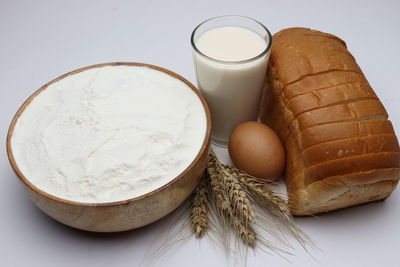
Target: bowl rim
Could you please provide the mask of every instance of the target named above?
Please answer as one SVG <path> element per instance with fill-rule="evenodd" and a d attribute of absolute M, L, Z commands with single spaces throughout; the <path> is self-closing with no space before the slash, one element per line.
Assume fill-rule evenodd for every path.
<path fill-rule="evenodd" d="M 108 62 L 88 66 L 73 70 L 54 79 L 45 84 L 28 97 L 19 108 L 15 114 L 11 122 L 7 133 L 6 144 L 7 155 L 12 168 L 20 180 L 29 188 L 36 193 L 42 196 L 50 199 L 54 201 L 69 205 L 92 207 L 108 207 L 120 205 L 124 205 L 143 199 L 150 197 L 170 186 L 178 182 L 182 177 L 186 176 L 189 171 L 200 159 L 203 154 L 208 150 L 211 141 L 211 114 L 209 108 L 205 99 L 194 85 L 182 76 L 168 69 L 146 63 L 134 62 Z M 49 86 L 67 77 L 90 69 L 104 67 L 106 66 L 129 66 L 144 67 L 163 72 L 183 82 L 195 93 L 202 103 L 206 117 L 206 131 L 202 145 L 196 156 L 190 164 L 177 176 L 162 186 L 142 195 L 124 200 L 100 203 L 92 202 L 84 202 L 74 201 L 58 197 L 42 190 L 37 187 L 26 178 L 19 168 L 14 157 L 11 144 L 11 139 L 13 135 L 15 126 L 19 118 L 33 99 Z"/>

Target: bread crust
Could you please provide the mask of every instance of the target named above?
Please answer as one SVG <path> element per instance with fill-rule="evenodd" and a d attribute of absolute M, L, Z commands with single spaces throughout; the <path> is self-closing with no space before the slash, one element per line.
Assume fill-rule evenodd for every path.
<path fill-rule="evenodd" d="M 394 189 L 400 177 L 400 157 L 398 141 L 385 109 L 373 90 L 353 57 L 347 49 L 345 42 L 333 35 L 304 28 L 291 28 L 280 31 L 273 36 L 273 43 L 260 112 L 260 119 L 276 131 L 284 143 L 287 153 L 285 176 L 290 206 L 294 215 L 310 215 L 386 198 Z"/>

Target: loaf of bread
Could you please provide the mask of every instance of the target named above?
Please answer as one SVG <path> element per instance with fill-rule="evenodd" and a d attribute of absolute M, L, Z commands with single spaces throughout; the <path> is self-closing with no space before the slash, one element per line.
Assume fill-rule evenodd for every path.
<path fill-rule="evenodd" d="M 347 49 L 345 42 L 333 35 L 304 28 L 288 28 L 273 35 L 273 42 L 260 112 L 260 119 L 276 131 L 284 143 L 287 153 L 285 175 L 290 207 L 294 215 L 311 215 L 387 198 L 395 188 L 400 177 L 400 162 L 399 145 L 386 110 L 369 84 L 355 60 Z"/>

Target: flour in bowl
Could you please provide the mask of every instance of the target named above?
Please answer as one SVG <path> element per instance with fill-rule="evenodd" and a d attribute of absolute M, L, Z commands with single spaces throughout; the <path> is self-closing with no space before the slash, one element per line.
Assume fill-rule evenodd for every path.
<path fill-rule="evenodd" d="M 203 145 L 206 131 L 206 117 L 204 108 L 199 98 L 187 84 L 165 73 L 148 67 L 132 66 L 105 66 L 90 69 L 68 76 L 52 84 L 36 96 L 21 115 L 16 124 L 11 142 L 14 157 L 18 167 L 27 179 L 38 188 L 52 195 L 69 200 L 90 203 L 103 203 L 129 199 L 148 193 L 166 184 L 185 170 L 195 158 Z"/>

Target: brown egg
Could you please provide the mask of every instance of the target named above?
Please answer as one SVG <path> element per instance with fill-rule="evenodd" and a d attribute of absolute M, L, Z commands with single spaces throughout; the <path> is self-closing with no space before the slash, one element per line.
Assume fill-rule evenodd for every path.
<path fill-rule="evenodd" d="M 271 180 L 275 180 L 280 177 L 283 171 L 285 163 L 285 151 L 280 139 L 272 129 L 261 123 L 250 121 L 238 125 L 233 131 L 230 137 L 228 147 L 230 156 L 234 165 L 238 168 L 251 175 L 262 179 Z"/>

